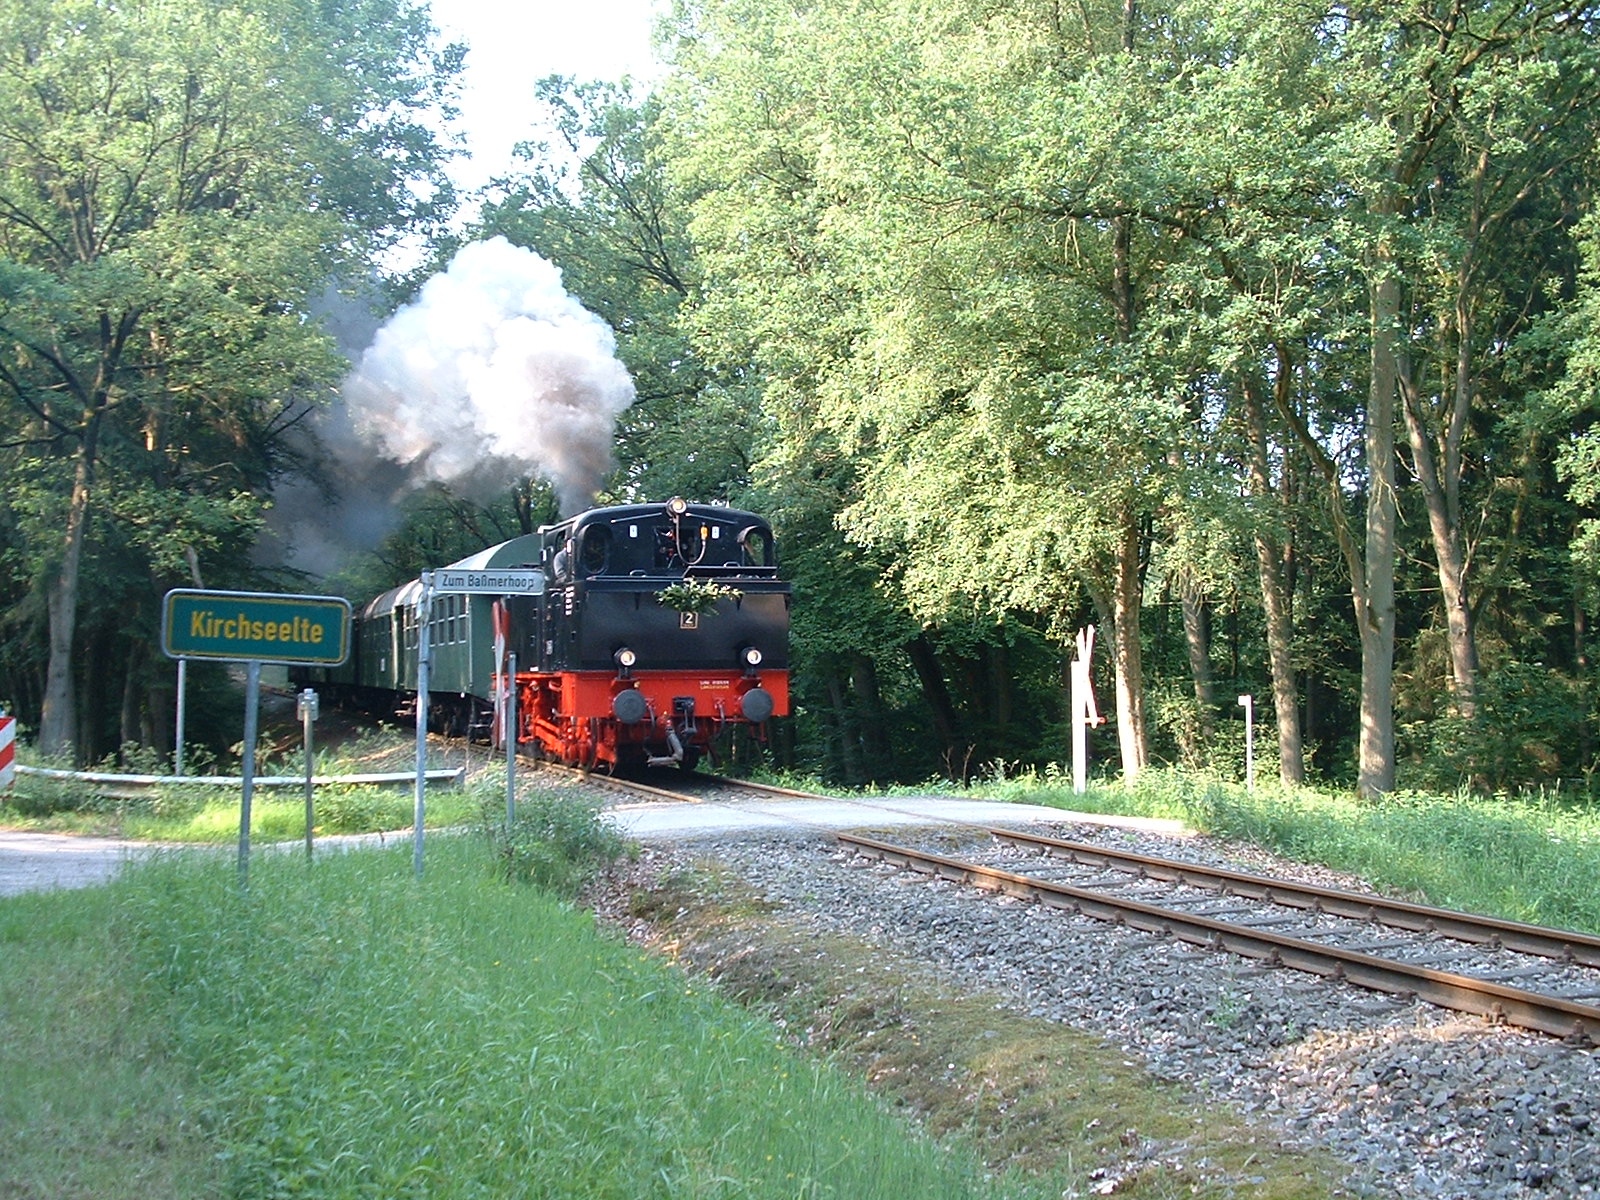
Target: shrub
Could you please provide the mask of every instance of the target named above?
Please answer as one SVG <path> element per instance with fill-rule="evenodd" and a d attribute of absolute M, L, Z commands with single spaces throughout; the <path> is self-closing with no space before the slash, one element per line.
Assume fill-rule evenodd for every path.
<path fill-rule="evenodd" d="M 395 821 L 384 821 L 389 812 L 403 804 L 394 793 L 369 785 L 332 786 L 318 789 L 315 798 L 315 816 L 318 828 L 327 833 L 359 833 L 395 826 Z"/>
<path fill-rule="evenodd" d="M 1479 682 L 1478 715 L 1470 722 L 1450 713 L 1406 729 L 1416 760 L 1407 780 L 1411 785 L 1447 793 L 1464 786 L 1487 793 L 1537 789 L 1578 774 L 1586 765 L 1563 759 L 1562 748 L 1576 744 L 1575 732 L 1586 716 L 1582 689 L 1572 680 L 1541 665 L 1511 661 L 1483 673 Z"/>
<path fill-rule="evenodd" d="M 627 842 L 601 818 L 599 804 L 560 792 L 536 791 L 520 799 L 514 821 L 508 830 L 503 809 L 486 800 L 483 807 L 483 824 L 493 851 L 498 875 L 511 882 L 528 883 L 566 897 L 575 897 L 586 881 L 627 853 Z"/>

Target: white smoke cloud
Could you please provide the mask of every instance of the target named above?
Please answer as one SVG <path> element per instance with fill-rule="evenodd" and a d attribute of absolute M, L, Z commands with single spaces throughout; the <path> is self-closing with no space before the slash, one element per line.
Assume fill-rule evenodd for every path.
<path fill-rule="evenodd" d="M 444 272 L 425 282 L 416 301 L 399 311 L 379 329 L 342 389 L 353 433 L 380 455 L 427 478 L 459 488 L 497 487 L 531 471 L 551 484 L 568 515 L 588 505 L 611 468 L 615 419 L 635 398 L 634 384 L 615 352 L 615 339 L 610 327 L 564 291 L 560 270 L 538 255 L 498 237 L 463 247 Z"/>

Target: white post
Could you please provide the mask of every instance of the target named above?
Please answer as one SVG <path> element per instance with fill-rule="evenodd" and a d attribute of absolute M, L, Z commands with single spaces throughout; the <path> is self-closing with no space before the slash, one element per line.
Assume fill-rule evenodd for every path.
<path fill-rule="evenodd" d="M 414 805 L 414 874 L 420 878 L 423 872 L 425 804 L 424 793 L 427 752 L 426 739 L 428 720 L 430 652 L 430 633 L 433 572 L 427 570 L 421 574 L 421 592 L 417 606 L 418 636 L 417 648 L 416 773 Z"/>
<path fill-rule="evenodd" d="M 298 698 L 298 705 L 303 724 L 304 776 L 304 794 L 306 827 L 305 838 L 308 861 L 313 857 L 314 806 L 313 793 L 313 763 L 314 759 L 313 724 L 318 715 L 318 695 L 313 689 L 305 688 Z"/>
<path fill-rule="evenodd" d="M 1245 752 L 1247 792 L 1253 793 L 1254 787 L 1253 738 L 1253 696 L 1249 694 L 1240 694 L 1237 703 L 1245 709 Z"/>
<path fill-rule="evenodd" d="M 514 652 L 508 655 L 506 670 L 505 719 L 506 764 L 507 830 L 509 835 L 515 819 L 516 797 L 517 704 L 516 685 L 516 656 Z"/>

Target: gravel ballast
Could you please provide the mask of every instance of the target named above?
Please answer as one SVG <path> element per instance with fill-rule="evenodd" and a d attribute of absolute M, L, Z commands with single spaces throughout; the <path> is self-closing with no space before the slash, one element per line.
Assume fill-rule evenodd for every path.
<path fill-rule="evenodd" d="M 1350 1165 L 1349 1185 L 1361 1194 L 1471 1200 L 1600 1196 L 1600 1133 L 1594 1097 L 1600 1096 L 1600 1058 L 1590 1049 L 1287 970 L 1263 967 L 1238 958 L 892 868 L 847 854 L 830 836 L 804 835 L 653 845 L 647 853 L 657 869 L 713 857 L 776 907 L 782 917 L 936 967 L 956 987 L 996 992 L 1026 1014 L 1094 1031 L 1146 1065 L 1153 1075 L 1193 1087 L 1274 1130 L 1284 1144 L 1321 1146 Z M 1194 837 L 1177 840 L 1100 827 L 1061 825 L 1047 833 L 1157 856 L 1187 858 L 1353 890 L 1360 882 L 1278 859 L 1254 849 Z M 888 838 L 958 853 L 960 835 L 929 834 L 920 839 L 902 829 Z"/>

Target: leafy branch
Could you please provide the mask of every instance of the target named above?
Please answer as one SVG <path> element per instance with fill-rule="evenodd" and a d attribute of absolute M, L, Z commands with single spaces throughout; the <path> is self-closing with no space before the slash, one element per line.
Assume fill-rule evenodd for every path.
<path fill-rule="evenodd" d="M 663 589 L 656 594 L 658 603 L 684 613 L 706 614 L 714 611 L 719 601 L 724 598 L 737 601 L 744 594 L 739 590 L 719 583 L 686 578 Z"/>

